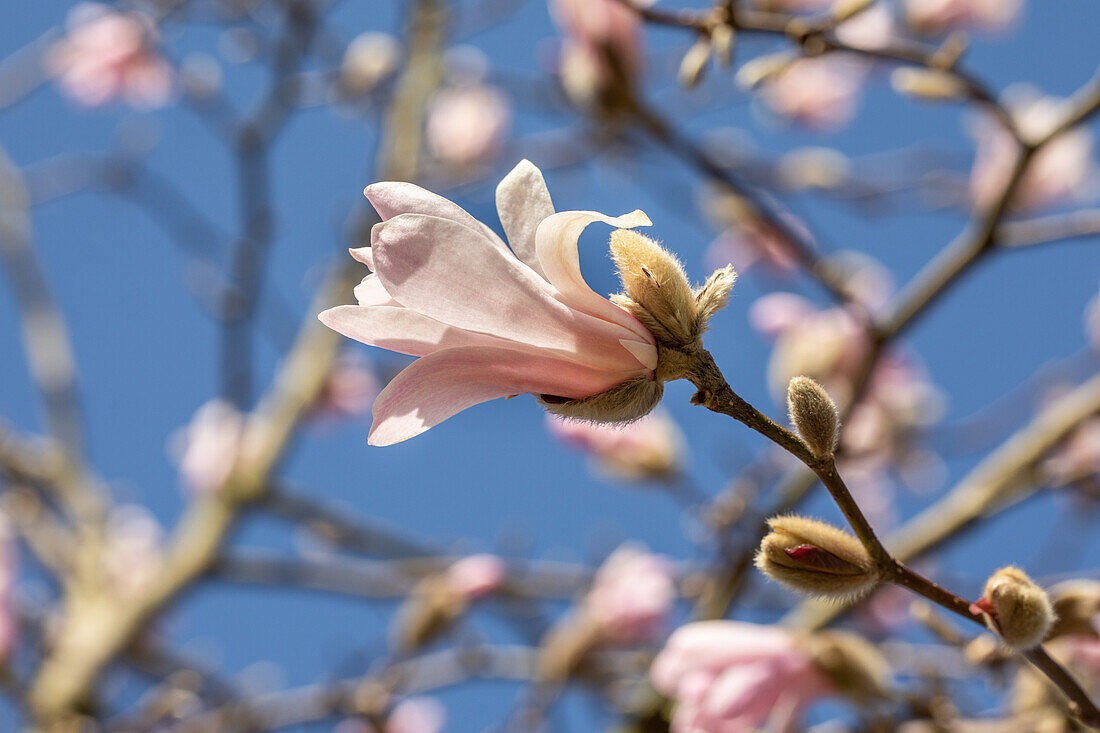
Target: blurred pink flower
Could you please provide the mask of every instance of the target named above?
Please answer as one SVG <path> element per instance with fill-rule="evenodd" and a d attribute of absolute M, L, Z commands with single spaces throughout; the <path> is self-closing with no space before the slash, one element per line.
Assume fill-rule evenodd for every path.
<path fill-rule="evenodd" d="M 666 479 L 675 475 L 680 469 L 685 449 L 685 441 L 679 428 L 666 413 L 658 410 L 634 422 L 620 425 L 589 422 L 547 415 L 547 426 L 550 433 L 562 441 L 591 455 L 602 469 L 615 476 L 629 480 Z"/>
<path fill-rule="evenodd" d="M 775 113 L 798 123 L 820 130 L 836 130 L 846 125 L 854 117 L 865 73 L 863 65 L 842 55 L 831 54 L 823 56 L 796 59 L 781 71 L 766 79 L 762 85 L 762 97 L 766 105 Z"/>
<path fill-rule="evenodd" d="M 7 515 L 0 511 L 0 661 L 7 660 L 14 648 L 17 641 L 18 631 L 15 603 L 15 588 L 18 558 L 15 534 Z"/>
<path fill-rule="evenodd" d="M 342 354 L 336 361 L 323 387 L 319 398 L 314 407 L 314 413 L 318 415 L 341 417 L 351 417 L 366 413 L 379 391 L 378 381 L 369 364 L 361 356 L 350 354 Z"/>
<path fill-rule="evenodd" d="M 375 399 L 369 443 L 385 446 L 414 437 L 464 409 L 491 399 L 525 393 L 576 399 L 598 394 L 633 378 L 652 378 L 657 359 L 654 336 L 634 317 L 590 289 L 580 272 L 577 239 L 584 228 L 597 220 L 620 228 L 651 224 L 640 210 L 614 219 L 588 210 L 555 213 L 540 170 L 524 160 L 497 187 L 497 207 L 512 250 L 490 229 L 450 201 L 409 183 L 386 182 L 369 186 L 365 192 L 383 220 L 372 229 L 371 245 L 351 252 L 374 271 L 354 289 L 359 305 L 338 306 L 319 314 L 323 323 L 352 339 L 421 358 L 397 375 Z"/>
<path fill-rule="evenodd" d="M 720 267 L 730 263 L 739 274 L 743 274 L 750 268 L 758 264 L 764 265 L 770 272 L 786 276 L 795 275 L 799 270 L 799 264 L 786 237 L 772 225 L 762 220 L 748 219 L 726 229 L 708 246 L 705 256 L 708 266 Z"/>
<path fill-rule="evenodd" d="M 744 733 L 764 727 L 773 731 L 787 731 L 811 702 L 831 691 L 831 684 L 816 667 L 791 633 L 781 628 L 734 621 L 704 621 L 685 625 L 673 633 L 651 667 L 650 680 L 657 690 L 674 700 L 671 727 L 672 733 Z"/>
<path fill-rule="evenodd" d="M 671 571 L 670 561 L 665 557 L 652 554 L 637 546 L 625 544 L 609 556 L 597 572 L 584 601 L 583 610 L 585 617 L 597 627 L 601 639 L 612 644 L 634 644 L 648 641 L 660 633 L 671 611 L 676 598 L 676 590 Z"/>
<path fill-rule="evenodd" d="M 992 31 L 1003 30 L 1018 18 L 1023 5 L 1023 0 L 906 0 L 905 5 L 906 18 L 910 25 L 920 31 L 934 33 L 957 29 Z"/>
<path fill-rule="evenodd" d="M 1100 476 L 1100 417 L 1087 420 L 1079 425 L 1053 454 L 1043 462 L 1043 469 L 1051 481 L 1061 484 L 1068 484 L 1092 476 Z"/>
<path fill-rule="evenodd" d="M 160 573 L 164 557 L 162 548 L 163 528 L 151 513 L 144 506 L 133 504 L 124 504 L 113 508 L 107 518 L 107 530 L 105 534 L 104 561 L 107 578 L 117 594 L 124 595 L 135 594 Z"/>
<path fill-rule="evenodd" d="M 256 448 L 250 434 L 247 418 L 228 402 L 221 399 L 213 399 L 201 406 L 196 412 L 188 426 L 177 433 L 170 442 L 170 450 L 177 458 L 180 475 L 187 489 L 197 494 L 217 491 L 229 476 L 239 458 L 253 453 Z"/>
<path fill-rule="evenodd" d="M 1049 143 L 1033 157 L 1013 197 L 1013 206 L 1027 209 L 1040 208 L 1079 200 L 1087 194 L 1095 166 L 1092 158 L 1094 142 L 1090 132 L 1085 127 L 1077 127 L 1064 133 Z M 1019 148 L 1012 135 L 997 122 L 986 116 L 974 121 L 971 131 L 977 142 L 974 162 L 970 177 L 971 196 L 976 205 L 983 208 L 991 206 L 999 197 L 1016 163 Z M 1025 138 L 1034 139 L 1043 135 L 1061 119 L 1066 102 L 1052 97 L 1043 97 L 1032 91 L 1025 91 L 1006 102 Z"/>
<path fill-rule="evenodd" d="M 486 162 L 498 152 L 510 126 L 511 112 L 507 97 L 498 88 L 476 83 L 475 85 L 446 88 L 436 95 L 429 109 L 426 131 L 426 141 L 429 149 L 436 158 L 450 165 L 463 167 Z"/>
<path fill-rule="evenodd" d="M 880 2 L 839 25 L 834 32 L 841 42 L 860 49 L 880 49 L 886 47 L 895 39 L 896 31 L 893 14 L 888 6 L 884 2 Z"/>
<path fill-rule="evenodd" d="M 1093 348 L 1100 351 L 1100 293 L 1091 299 L 1086 306 L 1084 317 L 1084 322 L 1086 335 Z"/>
<path fill-rule="evenodd" d="M 452 590 L 467 601 L 475 599 L 495 591 L 503 584 L 507 576 L 507 567 L 499 557 L 488 554 L 479 554 L 462 558 L 451 565 L 446 572 L 446 579 Z"/>
<path fill-rule="evenodd" d="M 594 102 L 608 86 L 618 83 L 628 83 L 635 78 L 641 67 L 641 22 L 636 13 L 617 0 L 548 0 L 552 18 L 567 36 L 562 48 L 561 71 L 563 85 L 572 98 L 585 103 Z"/>
<path fill-rule="evenodd" d="M 50 47 L 46 60 L 47 69 L 56 76 L 64 92 L 85 107 L 99 106 L 118 98 L 133 106 L 141 108 L 158 108 L 170 101 L 174 73 L 171 67 L 154 49 L 155 30 L 149 19 L 137 14 L 120 13 L 103 4 L 85 2 L 75 6 L 68 15 L 66 37 Z"/>
<path fill-rule="evenodd" d="M 446 721 L 446 712 L 442 704 L 433 698 L 419 696 L 406 698 L 396 704 L 387 717 L 382 733 L 441 733 Z M 346 719 L 335 726 L 334 733 L 377 733 L 376 727 L 363 719 Z"/>

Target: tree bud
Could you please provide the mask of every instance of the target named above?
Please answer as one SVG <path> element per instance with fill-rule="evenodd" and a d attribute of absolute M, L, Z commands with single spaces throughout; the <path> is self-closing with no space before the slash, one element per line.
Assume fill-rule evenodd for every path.
<path fill-rule="evenodd" d="M 836 405 L 825 390 L 811 378 L 804 376 L 792 378 L 788 386 L 788 406 L 790 418 L 798 433 L 815 457 L 821 458 L 832 454 L 837 442 L 839 431 L 839 415 Z"/>
<path fill-rule="evenodd" d="M 802 593 L 836 599 L 853 599 L 862 596 L 877 584 L 878 573 L 869 554 L 856 537 L 838 528 L 815 519 L 791 515 L 769 519 L 771 531 L 763 540 L 755 559 L 756 567 L 771 579 Z"/>
<path fill-rule="evenodd" d="M 1025 572 L 1015 566 L 1007 566 L 995 572 L 987 581 L 982 598 L 971 606 L 971 612 L 984 614 L 987 625 L 1001 636 L 1005 643 L 1017 650 L 1027 650 L 1041 643 L 1053 624 L 1055 616 L 1052 604 L 1045 591 L 1030 579 Z"/>
<path fill-rule="evenodd" d="M 854 634 L 841 631 L 824 631 L 807 638 L 808 651 L 815 664 L 833 683 L 842 694 L 861 703 L 889 698 L 893 680 L 892 672 L 887 661 L 876 647 L 864 639 Z"/>
<path fill-rule="evenodd" d="M 697 86 L 701 81 L 703 77 L 712 52 L 712 44 L 710 38 L 702 37 L 692 45 L 682 58 L 678 72 L 678 78 L 681 85 L 689 89 Z"/>
<path fill-rule="evenodd" d="M 966 92 L 965 86 L 955 75 L 936 69 L 914 68 L 903 67 L 894 70 L 891 76 L 891 84 L 897 92 L 909 96 L 932 101 L 949 101 L 959 99 L 965 96 Z"/>

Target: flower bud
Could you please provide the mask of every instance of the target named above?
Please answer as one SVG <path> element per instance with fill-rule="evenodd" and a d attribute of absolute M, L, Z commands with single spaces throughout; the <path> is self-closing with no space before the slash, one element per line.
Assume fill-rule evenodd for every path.
<path fill-rule="evenodd" d="M 694 88 L 701 82 L 712 53 L 712 44 L 710 38 L 702 37 L 692 45 L 682 58 L 679 68 L 678 77 L 680 84 L 687 88 Z"/>
<path fill-rule="evenodd" d="M 1074 579 L 1059 583 L 1051 588 L 1049 594 L 1053 601 L 1053 607 L 1057 617 L 1049 635 L 1051 639 L 1065 635 L 1078 635 L 1099 636 L 1100 632 L 1096 625 L 1096 620 L 1100 615 L 1100 581 L 1088 579 Z"/>
<path fill-rule="evenodd" d="M 794 62 L 795 57 L 788 53 L 782 52 L 758 57 L 743 64 L 738 71 L 735 77 L 735 81 L 741 89 L 749 90 L 785 71 Z"/>
<path fill-rule="evenodd" d="M 802 593 L 836 599 L 853 599 L 862 596 L 877 584 L 878 573 L 869 554 L 856 537 L 838 528 L 815 519 L 789 515 L 769 519 L 771 531 L 763 540 L 755 559 L 756 567 L 771 579 Z"/>
<path fill-rule="evenodd" d="M 966 93 L 965 85 L 954 75 L 944 71 L 932 69 L 902 67 L 894 70 L 891 76 L 891 84 L 897 92 L 904 95 L 931 101 L 947 101 L 954 100 L 964 97 Z"/>
<path fill-rule="evenodd" d="M 984 614 L 987 625 L 1001 636 L 1005 643 L 1017 650 L 1027 650 L 1040 644 L 1050 630 L 1055 618 L 1053 607 L 1045 591 L 1030 579 L 1025 572 L 1015 566 L 1007 566 L 995 572 L 987 581 L 982 598 L 971 606 L 971 612 Z"/>
<path fill-rule="evenodd" d="M 836 405 L 825 390 L 811 378 L 804 376 L 792 378 L 788 386 L 788 406 L 790 418 L 797 431 L 815 457 L 821 458 L 832 454 L 837 442 L 839 430 L 839 415 Z"/>
<path fill-rule="evenodd" d="M 876 647 L 861 637 L 851 633 L 839 631 L 824 631 L 813 635 L 806 640 L 808 652 L 815 665 L 823 672 L 840 692 L 850 698 L 860 702 L 889 699 L 893 678 L 891 670 L 887 661 Z"/>
<path fill-rule="evenodd" d="M 604 392 L 576 400 L 567 400 L 551 395 L 539 395 L 539 401 L 548 412 L 565 417 L 596 422 L 608 422 L 617 423 L 632 422 L 650 413 L 660 401 L 663 394 L 664 383 L 656 379 L 636 378 L 619 384 Z"/>
<path fill-rule="evenodd" d="M 720 23 L 715 26 L 710 33 L 711 45 L 716 58 L 724 67 L 728 67 L 732 64 L 733 56 L 733 50 L 735 43 L 735 35 L 734 30 L 731 25 L 724 23 Z"/>
<path fill-rule="evenodd" d="M 612 300 L 638 318 L 654 335 L 660 347 L 676 349 L 694 345 L 706 329 L 709 318 L 726 304 L 736 276 L 730 266 L 714 272 L 703 286 L 693 290 L 680 262 L 656 242 L 633 231 L 620 229 L 612 233 L 610 248 L 625 290 L 623 294 L 612 296 Z"/>

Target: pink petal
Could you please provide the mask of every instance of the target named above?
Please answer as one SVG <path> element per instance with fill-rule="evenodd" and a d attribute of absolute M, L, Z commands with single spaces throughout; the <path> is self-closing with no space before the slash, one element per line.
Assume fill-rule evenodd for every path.
<path fill-rule="evenodd" d="M 374 421 L 367 441 L 373 446 L 390 445 L 414 437 L 464 409 L 495 398 L 530 392 L 555 394 L 571 398 L 578 398 L 604 391 L 616 384 L 614 374 L 592 369 L 563 360 L 500 348 L 471 347 L 442 350 L 421 358 L 397 375 L 377 397 L 373 406 Z"/>
<path fill-rule="evenodd" d="M 368 274 L 354 289 L 353 293 L 360 306 L 395 306 L 399 305 L 387 291 L 376 273 Z"/>
<path fill-rule="evenodd" d="M 373 261 L 373 254 L 370 246 L 363 246 L 365 247 L 354 248 L 350 248 L 349 252 L 354 259 L 364 264 L 373 272 L 375 269 Z"/>
<path fill-rule="evenodd" d="M 622 326 L 572 310 L 558 300 L 549 285 L 516 259 L 507 249 L 498 249 L 478 232 L 454 221 L 425 215 L 405 214 L 389 220 L 378 230 L 373 254 L 385 289 L 400 303 L 428 317 L 462 329 L 492 334 L 527 346 L 554 351 L 560 356 L 603 369 L 639 372 L 644 368 L 633 354 L 619 345 L 620 338 L 634 339 L 634 334 Z"/>
<path fill-rule="evenodd" d="M 619 217 L 608 217 L 600 213 L 587 211 L 570 211 L 557 213 L 545 219 L 538 227 L 536 234 L 536 248 L 540 264 L 546 280 L 559 291 L 564 302 L 573 307 L 630 329 L 644 341 L 652 343 L 653 337 L 639 322 L 620 308 L 590 289 L 581 274 L 577 244 L 580 234 L 589 224 L 598 221 L 620 228 L 631 228 L 652 225 L 650 219 L 639 209 Z"/>
<path fill-rule="evenodd" d="M 524 159 L 501 181 L 496 190 L 496 205 L 509 245 L 518 258 L 541 276 L 545 277 L 536 252 L 536 232 L 540 223 L 555 212 L 551 198 L 540 170 L 528 160 Z"/>
<path fill-rule="evenodd" d="M 384 223 L 400 214 L 420 214 L 437 217 L 459 223 L 480 233 L 495 246 L 503 250 L 507 250 L 506 245 L 489 227 L 475 218 L 455 203 L 411 183 L 395 182 L 379 182 L 364 188 L 364 194 L 375 208 Z M 376 225 L 372 230 L 371 242 L 375 241 L 374 231 L 380 225 Z"/>
<path fill-rule="evenodd" d="M 422 356 L 444 349 L 469 346 L 486 346 L 507 347 L 509 343 L 490 335 L 475 333 L 451 327 L 401 306 L 362 306 L 345 305 L 332 308 L 318 315 L 322 323 L 343 335 L 366 344 L 409 355 Z"/>

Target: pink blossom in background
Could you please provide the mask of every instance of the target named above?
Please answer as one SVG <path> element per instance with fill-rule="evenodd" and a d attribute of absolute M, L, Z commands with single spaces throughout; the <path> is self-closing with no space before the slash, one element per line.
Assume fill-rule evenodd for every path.
<path fill-rule="evenodd" d="M 441 733 L 446 721 L 446 710 L 438 700 L 428 697 L 410 697 L 398 702 L 388 716 L 385 733 Z"/>
<path fill-rule="evenodd" d="M 365 413 L 370 407 L 380 388 L 378 381 L 368 362 L 359 355 L 341 354 L 337 359 L 323 387 L 319 398 L 314 408 L 314 414 L 336 417 L 352 417 Z"/>
<path fill-rule="evenodd" d="M 487 162 L 498 152 L 510 126 L 511 108 L 507 97 L 497 88 L 483 84 L 465 85 L 442 90 L 435 97 L 428 111 L 426 141 L 432 156 L 448 164 L 462 167 Z"/>
<path fill-rule="evenodd" d="M 1000 31 L 1011 25 L 1019 16 L 1023 6 L 1023 0 L 906 0 L 904 7 L 907 21 L 913 28 L 925 32 L 935 33 L 958 29 L 986 31 Z"/>
<path fill-rule="evenodd" d="M 441 733 L 446 722 L 446 711 L 442 704 L 433 698 L 419 696 L 406 698 L 396 704 L 387 717 L 383 733 Z M 339 723 L 334 729 L 334 733 L 377 733 L 377 729 L 367 721 L 359 719 L 348 719 Z"/>
<path fill-rule="evenodd" d="M 138 108 L 156 108 L 165 105 L 170 99 L 174 74 L 171 66 L 157 54 L 154 46 L 155 30 L 150 21 L 143 16 L 116 12 L 108 6 L 97 3 L 80 3 L 70 10 L 65 38 L 50 47 L 46 60 L 47 69 L 56 76 L 63 91 L 80 104 L 90 107 L 99 106 L 118 98 Z"/>
<path fill-rule="evenodd" d="M 812 662 L 791 632 L 777 627 L 734 621 L 704 621 L 685 625 L 674 632 L 652 664 L 649 678 L 655 688 L 674 702 L 671 725 L 671 733 L 747 733 L 765 727 L 770 731 L 786 731 L 795 724 L 806 707 L 819 697 L 831 693 L 831 684 Z"/>
<path fill-rule="evenodd" d="M 0 661 L 7 660 L 11 654 L 17 641 L 18 631 L 18 622 L 15 605 L 15 588 L 18 558 L 15 534 L 7 515 L 0 511 Z"/>
<path fill-rule="evenodd" d="M 848 124 L 855 115 L 865 74 L 863 65 L 842 55 L 830 54 L 817 57 L 796 59 L 781 71 L 765 80 L 761 86 L 763 101 L 771 111 L 794 122 L 822 131 L 838 130 Z"/>
<path fill-rule="evenodd" d="M 657 410 L 634 422 L 621 425 L 596 423 L 547 415 L 546 421 L 549 432 L 563 442 L 587 453 L 595 459 L 601 469 L 613 475 L 630 480 L 670 478 L 680 470 L 686 448 L 686 442 L 679 428 L 667 413 Z"/>
<path fill-rule="evenodd" d="M 590 103 L 598 98 L 601 90 L 612 84 L 633 79 L 641 69 L 641 21 L 636 14 L 617 0 L 548 0 L 552 19 L 566 35 L 561 52 L 560 70 L 563 86 L 572 98 Z"/>
<path fill-rule="evenodd" d="M 1084 322 L 1086 335 L 1093 348 L 1100 351 L 1100 294 L 1092 298 L 1086 306 L 1084 317 Z"/>
<path fill-rule="evenodd" d="M 524 160 L 497 187 L 497 206 L 511 249 L 490 229 L 455 204 L 412 184 L 391 182 L 370 185 L 365 192 L 383 220 L 372 229 L 371 245 L 351 252 L 374 271 L 354 289 L 359 305 L 338 306 L 320 314 L 321 321 L 336 331 L 367 344 L 421 357 L 390 381 L 374 401 L 370 444 L 390 445 L 418 435 L 464 409 L 491 399 L 525 393 L 577 399 L 600 393 L 633 378 L 654 378 L 657 357 L 654 336 L 632 316 L 589 288 L 580 272 L 577 239 L 584 228 L 596 221 L 627 228 L 651 224 L 641 210 L 616 218 L 589 211 L 555 212 L 540 170 Z"/>
<path fill-rule="evenodd" d="M 363 33 L 357 36 L 348 44 L 341 66 L 341 82 L 352 92 L 367 92 L 384 79 L 394 73 L 400 63 L 401 47 L 397 39 L 388 34 L 374 31 Z"/>
<path fill-rule="evenodd" d="M 799 270 L 799 265 L 786 236 L 766 221 L 748 219 L 744 222 L 727 228 L 708 246 L 705 256 L 706 264 L 717 268 L 730 263 L 740 275 L 760 263 L 771 273 L 786 276 L 794 276 Z"/>
<path fill-rule="evenodd" d="M 880 49 L 889 45 L 896 37 L 896 29 L 893 15 L 889 7 L 883 2 L 878 2 L 870 8 L 857 14 L 839 25 L 835 31 L 838 40 L 853 47 L 863 49 Z"/>
<path fill-rule="evenodd" d="M 1073 482 L 1094 475 L 1100 476 L 1100 417 L 1094 417 L 1080 424 L 1062 444 L 1043 464 L 1043 470 L 1052 480 L 1063 484 Z"/>
<path fill-rule="evenodd" d="M 599 627 L 601 640 L 615 644 L 636 644 L 650 640 L 660 634 L 670 614 L 677 595 L 669 558 L 652 554 L 635 545 L 624 545 L 609 556 L 597 572 L 583 603 L 583 611 L 587 619 Z"/>
<path fill-rule="evenodd" d="M 446 572 L 446 580 L 455 593 L 467 600 L 472 600 L 488 594 L 498 589 L 507 578 L 507 566 L 499 557 L 488 554 L 479 554 L 462 558 L 451 565 Z"/>
<path fill-rule="evenodd" d="M 105 534 L 104 563 L 107 577 L 113 588 L 119 595 L 129 595 L 137 593 L 160 573 L 163 561 L 163 551 L 162 547 L 163 529 L 152 514 L 143 506 L 135 504 L 122 504 L 113 508 L 107 518 L 107 530 Z"/>
<path fill-rule="evenodd" d="M 1064 133 L 1048 144 L 1033 157 L 1013 196 L 1013 206 L 1030 209 L 1075 202 L 1088 194 L 1095 168 L 1092 156 L 1094 143 L 1091 133 L 1085 127 L 1078 127 Z M 1012 135 L 993 119 L 983 117 L 975 120 L 971 130 L 977 144 L 970 180 L 971 196 L 976 206 L 984 208 L 991 206 L 1000 196 L 1017 160 L 1018 147 Z M 1015 99 L 1009 98 L 1006 102 L 1025 138 L 1036 139 L 1052 128 L 1061 118 L 1066 101 L 1051 97 L 1043 97 L 1033 90 L 1023 90 Z"/>
<path fill-rule="evenodd" d="M 189 425 L 173 438 L 171 451 L 177 455 L 179 472 L 187 489 L 197 494 L 213 492 L 220 488 L 231 472 L 246 441 L 246 417 L 226 400 L 214 399 L 201 406 L 196 412 Z"/>

